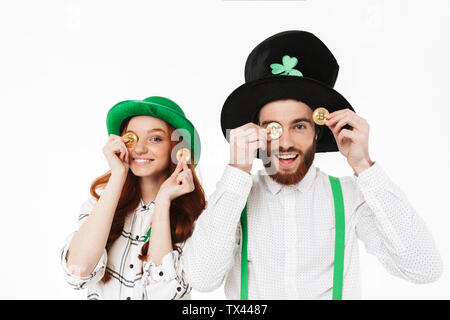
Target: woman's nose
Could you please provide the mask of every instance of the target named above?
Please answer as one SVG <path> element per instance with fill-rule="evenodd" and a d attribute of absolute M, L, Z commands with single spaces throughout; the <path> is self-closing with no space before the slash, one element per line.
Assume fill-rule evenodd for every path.
<path fill-rule="evenodd" d="M 145 142 L 140 139 L 137 143 L 134 148 L 136 153 L 140 154 L 144 154 L 147 153 L 147 148 L 145 144 Z"/>

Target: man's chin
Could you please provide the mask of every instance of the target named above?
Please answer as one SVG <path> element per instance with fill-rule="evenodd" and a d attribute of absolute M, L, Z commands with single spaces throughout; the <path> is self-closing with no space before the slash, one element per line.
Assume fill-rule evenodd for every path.
<path fill-rule="evenodd" d="M 273 180 L 281 184 L 286 185 L 291 185 L 296 184 L 302 180 L 305 175 L 307 171 L 308 170 L 303 168 L 304 163 L 300 163 L 296 168 L 286 170 L 285 168 L 279 168 L 277 172 L 273 175 L 269 175 Z"/>
<path fill-rule="evenodd" d="M 315 153 L 315 145 L 305 152 L 305 154 L 301 154 L 296 160 L 297 164 L 293 163 L 292 167 L 286 167 L 281 165 L 275 157 L 270 160 L 276 162 L 272 167 L 270 164 L 266 166 L 266 171 L 273 180 L 280 184 L 287 185 L 293 185 L 299 183 L 304 177 L 308 171 L 312 164 L 314 159 Z M 275 174 L 270 174 L 273 169 L 277 170 Z"/>

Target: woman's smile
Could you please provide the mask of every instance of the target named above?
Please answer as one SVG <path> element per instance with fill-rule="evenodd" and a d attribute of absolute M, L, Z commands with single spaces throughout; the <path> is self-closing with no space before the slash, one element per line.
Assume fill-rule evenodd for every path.
<path fill-rule="evenodd" d="M 145 166 L 150 164 L 155 159 L 147 158 L 133 158 L 132 160 L 132 164 L 134 164 L 138 166 Z"/>

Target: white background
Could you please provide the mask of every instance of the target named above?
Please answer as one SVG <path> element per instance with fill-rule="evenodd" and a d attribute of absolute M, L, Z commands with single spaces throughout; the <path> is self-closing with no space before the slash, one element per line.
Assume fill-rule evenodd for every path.
<path fill-rule="evenodd" d="M 101 151 L 107 139 L 105 119 L 110 107 L 121 100 L 145 98 L 152 95 L 166 96 L 177 102 L 196 126 L 202 140 L 202 156 L 199 168 L 206 194 L 211 195 L 228 160 L 228 145 L 220 130 L 220 111 L 227 96 L 244 81 L 244 65 L 247 55 L 259 42 L 280 31 L 298 29 L 313 32 L 327 44 L 340 64 L 340 73 L 335 87 L 371 125 L 369 149 L 372 159 L 379 162 L 394 182 L 402 188 L 431 231 L 444 261 L 444 274 L 437 282 L 425 285 L 412 284 L 391 276 L 373 256 L 369 256 L 361 245 L 363 299 L 450 299 L 450 233 L 449 200 L 450 196 L 449 149 L 450 1 L 436 1 L 342 1 L 223 1 L 215 0 L 193 1 L 61 1 L 1 1 L 0 8 L 0 91 L 2 142 L 1 163 L 0 299 L 85 299 L 85 292 L 74 291 L 64 282 L 59 261 L 59 251 L 65 237 L 77 227 L 78 209 L 88 195 L 91 181 L 109 169 Z M 343 176 L 353 173 L 340 153 L 317 154 L 315 165 L 331 175 Z M 192 292 L 193 298 L 223 299 L 223 287 L 209 293 Z"/>

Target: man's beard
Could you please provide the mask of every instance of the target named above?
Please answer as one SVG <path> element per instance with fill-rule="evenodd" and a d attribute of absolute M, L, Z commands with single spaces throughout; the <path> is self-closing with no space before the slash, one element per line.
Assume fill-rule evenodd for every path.
<path fill-rule="evenodd" d="M 300 162 L 295 172 L 293 173 L 282 173 L 279 171 L 273 175 L 269 175 L 272 179 L 278 183 L 285 185 L 291 185 L 299 183 L 307 173 L 314 160 L 316 147 L 315 141 L 310 148 L 304 153 L 299 150 L 292 148 L 288 150 L 280 150 L 280 152 L 297 152 L 301 158 L 299 160 Z M 272 164 L 269 162 L 263 166 L 267 168 Z"/>

